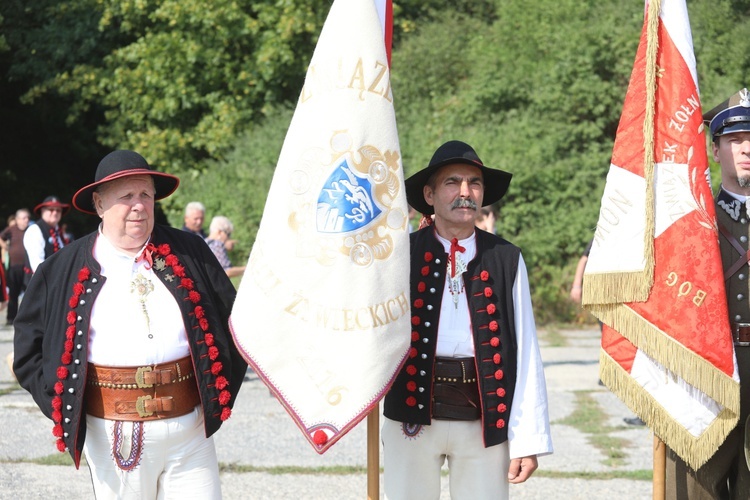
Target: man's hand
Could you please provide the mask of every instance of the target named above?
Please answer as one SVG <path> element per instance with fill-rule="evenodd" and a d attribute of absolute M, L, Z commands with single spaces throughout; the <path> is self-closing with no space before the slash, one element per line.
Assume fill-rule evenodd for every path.
<path fill-rule="evenodd" d="M 508 479 L 509 483 L 517 484 L 525 482 L 533 473 L 538 467 L 538 463 L 536 455 L 526 457 L 511 459 L 508 474 Z"/>

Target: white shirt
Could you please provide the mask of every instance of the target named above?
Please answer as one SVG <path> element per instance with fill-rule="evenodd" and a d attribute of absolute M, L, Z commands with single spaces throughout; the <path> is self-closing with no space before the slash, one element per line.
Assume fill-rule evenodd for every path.
<path fill-rule="evenodd" d="M 449 284 L 450 275 L 446 272 L 446 284 L 443 294 L 438 325 L 438 336 L 436 350 L 436 355 L 443 357 L 474 357 L 475 355 L 468 302 L 464 287 L 458 295 L 458 302 L 454 304 L 454 296 L 451 292 Z M 476 256 L 476 240 L 474 232 L 471 237 L 458 241 L 459 246 L 466 248 L 464 252 L 456 252 L 456 260 L 461 259 L 467 264 Z M 451 242 L 436 233 L 437 238 L 443 245 L 446 252 L 450 254 Z"/>
<path fill-rule="evenodd" d="M 537 338 L 529 287 L 527 270 L 523 258 L 520 254 L 518 268 L 513 287 L 513 298 L 517 346 L 517 371 L 515 391 L 508 422 L 508 434 L 510 458 L 517 458 L 534 455 L 542 456 L 553 452 L 549 423 L 546 382 Z M 464 287 L 460 293 L 458 304 L 454 307 L 453 297 L 447 283 L 443 295 L 438 327 L 437 356 L 456 357 L 475 357 L 475 352 L 468 303 Z M 459 240 L 458 244 L 466 249 L 463 253 L 455 252 L 467 265 L 476 255 L 476 240 L 475 233 L 467 239 Z M 437 234 L 446 251 L 450 252 L 450 241 Z M 446 272 L 446 282 L 451 278 Z"/>
<path fill-rule="evenodd" d="M 94 257 L 101 266 L 101 272 L 106 279 L 92 308 L 89 338 L 88 362 L 108 366 L 136 366 L 157 364 L 183 358 L 190 352 L 181 311 L 174 297 L 154 273 L 153 269 L 148 269 L 146 260 L 136 263 L 136 259 L 117 250 L 102 233 L 100 228 L 94 247 Z M 143 285 L 140 289 L 136 286 L 139 282 Z"/>
<path fill-rule="evenodd" d="M 28 256 L 32 272 L 35 272 L 37 268 L 45 259 L 45 248 L 47 240 L 52 236 L 42 234 L 41 228 L 36 224 L 31 224 L 24 233 L 23 242 L 24 247 Z M 65 246 L 60 236 L 57 237 L 59 249 Z"/>

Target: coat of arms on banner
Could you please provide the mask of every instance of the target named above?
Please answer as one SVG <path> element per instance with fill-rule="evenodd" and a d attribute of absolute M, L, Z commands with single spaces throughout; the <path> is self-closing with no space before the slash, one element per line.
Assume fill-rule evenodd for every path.
<path fill-rule="evenodd" d="M 388 258 L 394 249 L 390 230 L 404 230 L 408 217 L 401 208 L 393 205 L 401 188 L 398 172 L 400 168 L 398 152 L 381 150 L 371 145 L 365 145 L 355 152 L 350 149 L 351 139 L 346 133 L 336 133 L 332 139 L 332 155 L 330 159 L 311 151 L 304 164 L 310 169 L 299 169 L 292 173 L 292 191 L 298 195 L 299 201 L 290 213 L 290 225 L 299 232 L 298 255 L 315 257 L 323 264 L 332 260 L 337 252 L 349 256 L 352 262 L 360 266 L 370 266 L 374 261 Z M 324 172 L 327 164 L 330 172 L 318 190 L 314 187 L 320 180 L 314 178 L 314 171 Z M 309 211 L 315 209 L 315 218 L 309 218 Z M 308 222 L 314 220 L 315 226 Z"/>

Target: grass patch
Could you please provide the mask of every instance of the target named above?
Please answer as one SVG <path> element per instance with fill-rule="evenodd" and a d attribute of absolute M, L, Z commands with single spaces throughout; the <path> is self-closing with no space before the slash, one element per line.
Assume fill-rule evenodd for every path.
<path fill-rule="evenodd" d="M 653 470 L 630 470 L 598 472 L 573 472 L 551 471 L 539 469 L 534 472 L 533 477 L 541 477 L 557 479 L 573 479 L 596 480 L 604 480 L 621 479 L 645 481 L 653 481 Z"/>
<path fill-rule="evenodd" d="M 618 467 L 624 465 L 626 455 L 622 450 L 630 445 L 627 440 L 608 435 L 612 432 L 620 429 L 606 424 L 608 417 L 593 397 L 591 391 L 575 391 L 575 410 L 567 417 L 556 422 L 571 426 L 588 435 L 590 444 L 605 454 L 604 464 L 613 467 Z"/>
<path fill-rule="evenodd" d="M 22 388 L 16 382 L 8 387 L 0 389 L 0 397 L 5 395 L 10 394 Z"/>
<path fill-rule="evenodd" d="M 29 463 L 38 465 L 53 466 L 73 466 L 73 459 L 66 451 L 65 453 L 55 453 L 42 457 L 31 459 L 9 460 L 3 460 L 2 463 Z M 85 458 L 82 457 L 81 466 L 85 465 Z"/>
<path fill-rule="evenodd" d="M 359 466 L 330 466 L 316 467 L 294 466 L 254 466 L 231 463 L 220 463 L 219 468 L 220 472 L 244 473 L 259 472 L 275 475 L 290 474 L 298 474 L 315 475 L 319 474 L 332 475 L 343 475 L 366 474 L 368 468 Z"/>

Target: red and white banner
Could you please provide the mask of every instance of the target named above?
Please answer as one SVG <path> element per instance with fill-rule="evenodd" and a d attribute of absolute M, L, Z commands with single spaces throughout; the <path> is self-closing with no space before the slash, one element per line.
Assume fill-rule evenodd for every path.
<path fill-rule="evenodd" d="M 695 469 L 710 458 L 739 419 L 739 381 L 729 325 L 713 198 L 711 191 L 704 130 L 689 21 L 684 0 L 664 0 L 647 8 L 646 18 L 616 138 L 594 240 L 585 271 L 583 301 L 587 308 L 604 323 L 600 375 L 605 384 L 649 425 L 661 439 Z"/>
<path fill-rule="evenodd" d="M 278 161 L 263 216 L 230 319 L 236 343 L 249 363 L 279 399 L 317 452 L 323 453 L 378 405 L 405 359 L 410 340 L 408 212 L 384 36 L 386 32 L 373 0 L 336 0 L 333 4 L 310 63 L 304 85 Z"/>

